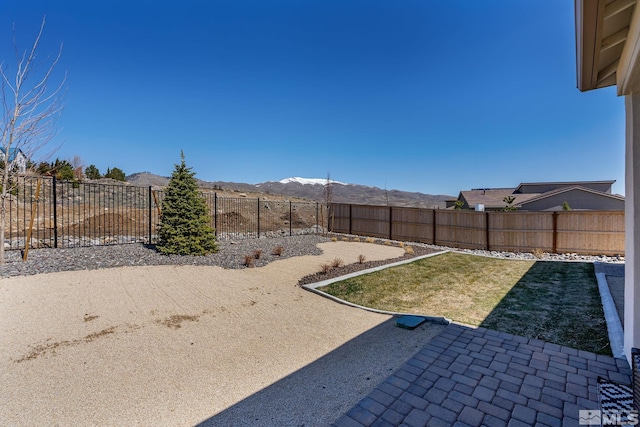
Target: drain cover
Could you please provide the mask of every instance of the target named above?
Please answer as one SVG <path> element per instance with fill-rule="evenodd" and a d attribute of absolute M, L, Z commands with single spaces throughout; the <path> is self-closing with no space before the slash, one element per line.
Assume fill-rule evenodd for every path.
<path fill-rule="evenodd" d="M 406 315 L 400 317 L 396 319 L 396 326 L 402 328 L 412 330 L 426 321 L 426 317 Z"/>

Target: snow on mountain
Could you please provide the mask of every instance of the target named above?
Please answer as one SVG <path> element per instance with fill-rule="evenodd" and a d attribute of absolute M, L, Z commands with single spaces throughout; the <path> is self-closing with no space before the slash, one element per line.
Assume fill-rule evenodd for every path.
<path fill-rule="evenodd" d="M 310 178 L 293 177 L 289 178 L 285 178 L 277 182 L 284 184 L 291 183 L 297 183 L 305 185 L 307 184 L 314 185 L 324 185 L 327 183 L 327 179 Z M 330 180 L 331 183 L 344 185 L 348 185 L 348 184 L 334 180 Z"/>

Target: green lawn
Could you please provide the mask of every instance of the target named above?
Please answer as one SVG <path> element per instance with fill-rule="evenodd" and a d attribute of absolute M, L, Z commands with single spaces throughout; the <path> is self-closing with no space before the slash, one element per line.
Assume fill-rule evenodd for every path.
<path fill-rule="evenodd" d="M 445 317 L 464 324 L 479 326 L 603 354 L 611 354 L 605 321 L 592 263 L 509 260 L 454 253 L 448 253 L 345 280 L 320 288 L 324 292 L 360 305 L 383 310 Z"/>

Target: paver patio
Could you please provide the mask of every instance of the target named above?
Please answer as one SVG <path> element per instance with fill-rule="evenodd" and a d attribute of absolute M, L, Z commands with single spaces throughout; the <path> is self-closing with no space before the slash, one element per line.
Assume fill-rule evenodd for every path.
<path fill-rule="evenodd" d="M 474 328 L 451 323 L 420 351 L 333 424 L 337 427 L 389 426 L 579 426 L 579 411 L 598 409 L 597 376 L 627 384 L 631 383 L 631 371 L 627 361 L 542 341 L 481 328 Z M 624 265 L 609 269 L 609 274 L 624 275 Z"/>

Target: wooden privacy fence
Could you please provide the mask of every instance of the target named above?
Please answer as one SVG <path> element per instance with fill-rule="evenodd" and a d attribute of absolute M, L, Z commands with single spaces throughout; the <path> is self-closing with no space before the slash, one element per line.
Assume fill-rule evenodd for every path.
<path fill-rule="evenodd" d="M 543 251 L 553 253 L 573 253 L 589 255 L 624 255 L 625 247 L 624 211 L 602 211 L 486 212 L 342 204 L 331 204 L 329 230 L 333 232 L 376 237 L 461 248 L 521 252 Z"/>

